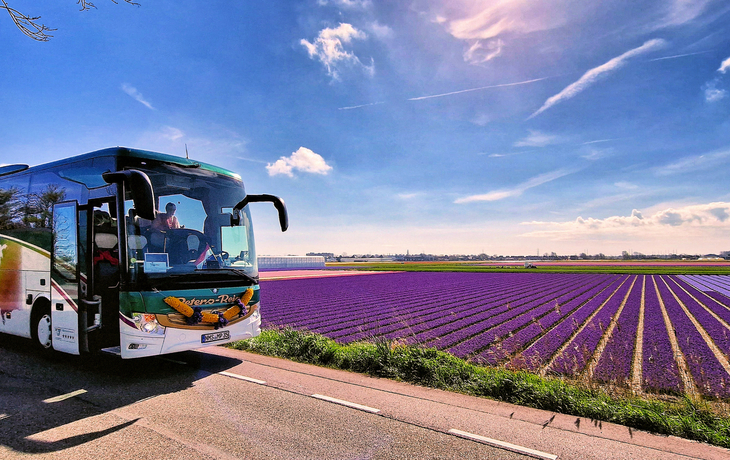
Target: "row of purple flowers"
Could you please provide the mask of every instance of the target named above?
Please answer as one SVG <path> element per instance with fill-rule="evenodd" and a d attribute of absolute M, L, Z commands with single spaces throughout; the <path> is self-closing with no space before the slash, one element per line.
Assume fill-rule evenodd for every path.
<path fill-rule="evenodd" d="M 575 376 L 587 374 L 596 380 L 627 384 L 638 371 L 635 357 L 641 352 L 641 384 L 646 390 L 682 393 L 688 384 L 705 395 L 730 398 L 730 298 L 709 286 L 730 285 L 725 278 L 629 275 L 542 274 L 531 272 L 510 274 L 486 273 L 403 273 L 266 281 L 262 294 L 264 326 L 286 326 L 318 332 L 343 343 L 376 338 L 394 339 L 441 349 L 476 362 Z M 641 318 L 644 329 L 637 330 Z"/>

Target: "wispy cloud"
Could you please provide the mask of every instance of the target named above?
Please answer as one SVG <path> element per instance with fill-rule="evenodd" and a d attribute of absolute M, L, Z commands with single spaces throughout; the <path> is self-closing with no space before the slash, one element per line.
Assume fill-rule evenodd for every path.
<path fill-rule="evenodd" d="M 711 0 L 673 0 L 664 2 L 665 13 L 661 20 L 656 23 L 655 28 L 661 28 L 681 25 L 693 20 L 702 14 Z"/>
<path fill-rule="evenodd" d="M 267 164 L 266 168 L 270 176 L 282 174 L 290 177 L 294 177 L 294 170 L 315 174 L 326 175 L 334 168 L 327 164 L 322 156 L 305 147 L 300 147 L 297 151 L 293 152 L 289 157 L 282 157 L 272 164 Z"/>
<path fill-rule="evenodd" d="M 473 64 L 481 64 L 489 61 L 501 55 L 503 49 L 506 44 L 500 39 L 488 41 L 486 44 L 481 40 L 477 40 L 473 41 L 463 55 L 464 61 Z"/>
<path fill-rule="evenodd" d="M 615 186 L 620 189 L 631 190 L 636 190 L 640 187 L 638 185 L 634 184 L 625 181 L 622 181 L 614 183 L 614 187 Z"/>
<path fill-rule="evenodd" d="M 346 8 L 359 9 L 366 9 L 372 6 L 372 0 L 317 0 L 317 3 L 322 6 L 327 6 L 325 5 L 331 4 L 342 7 Z"/>
<path fill-rule="evenodd" d="M 726 164 L 730 155 L 730 150 L 722 150 L 709 153 L 684 157 L 675 162 L 655 168 L 654 171 L 656 175 L 661 176 L 690 173 L 713 168 L 717 168 Z"/>
<path fill-rule="evenodd" d="M 150 109 L 155 111 L 155 109 L 143 96 L 136 88 L 124 82 L 121 87 L 123 91 L 136 100 Z"/>
<path fill-rule="evenodd" d="M 416 101 L 449 96 L 488 89 L 495 88 L 515 86 L 523 85 L 532 83 L 544 80 L 550 77 L 543 77 L 540 78 L 510 83 L 492 85 L 475 88 L 467 89 L 432 95 L 411 98 L 407 101 Z"/>
<path fill-rule="evenodd" d="M 360 39 L 366 39 L 367 35 L 350 24 L 342 23 L 336 28 L 326 28 L 320 31 L 318 36 L 312 43 L 305 39 L 300 39 L 300 44 L 305 47 L 310 57 L 319 61 L 324 65 L 327 70 L 328 75 L 338 81 L 341 65 L 352 65 L 362 67 L 368 73 L 372 75 L 374 71 L 374 63 L 369 66 L 363 64 L 360 60 L 353 52 L 345 50 L 345 45 L 349 45 L 353 40 Z"/>
<path fill-rule="evenodd" d="M 658 49 L 665 46 L 666 42 L 661 39 L 654 39 L 646 42 L 641 46 L 628 51 L 614 58 L 603 64 L 588 71 L 577 81 L 569 85 L 559 93 L 547 99 L 543 106 L 531 115 L 528 119 L 533 118 L 558 103 L 576 96 L 578 94 L 594 84 L 601 79 L 606 77 L 611 73 L 624 66 L 629 59 L 638 55 Z"/>
<path fill-rule="evenodd" d="M 559 143 L 561 142 L 560 136 L 547 134 L 539 131 L 533 130 L 529 130 L 530 134 L 526 137 L 514 143 L 514 147 L 544 147 L 548 145 Z"/>
<path fill-rule="evenodd" d="M 171 141 L 176 141 L 184 137 L 184 132 L 177 128 L 169 126 L 164 126 L 159 133 L 162 138 L 167 139 Z"/>
<path fill-rule="evenodd" d="M 718 89 L 716 84 L 720 83 L 716 80 L 714 81 L 707 82 L 703 88 L 705 96 L 705 100 L 710 103 L 716 102 L 726 97 L 727 91 L 722 89 Z"/>
<path fill-rule="evenodd" d="M 392 28 L 386 25 L 380 24 L 377 20 L 368 24 L 366 28 L 376 37 L 382 40 L 391 38 L 394 36 L 394 32 Z"/>
<path fill-rule="evenodd" d="M 497 190 L 483 194 L 469 196 L 455 200 L 454 203 L 461 204 L 482 201 L 497 201 L 512 197 L 518 196 L 530 189 L 555 180 L 575 172 L 575 169 L 561 169 L 536 176 L 510 189 L 505 189 Z"/>

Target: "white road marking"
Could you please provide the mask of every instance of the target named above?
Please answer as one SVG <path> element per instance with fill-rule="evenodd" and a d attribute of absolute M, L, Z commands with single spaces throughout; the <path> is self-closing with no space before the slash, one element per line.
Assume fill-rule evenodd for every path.
<path fill-rule="evenodd" d="M 224 371 L 222 371 L 218 374 L 222 375 L 237 379 L 246 381 L 257 384 L 264 385 L 266 384 L 266 381 L 264 381 L 244 376 L 237 374 Z"/>
<path fill-rule="evenodd" d="M 49 398 L 43 401 L 45 403 L 54 403 L 62 401 L 79 395 L 88 392 L 86 391 L 87 390 L 81 389 L 66 394 L 57 396 L 55 397 Z"/>
<path fill-rule="evenodd" d="M 353 408 L 364 411 L 372 413 L 377 413 L 381 410 L 370 407 L 339 399 L 317 394 L 313 394 L 312 397 L 319 399 Z"/>
<path fill-rule="evenodd" d="M 471 433 L 454 429 L 450 429 L 448 433 L 458 436 L 504 449 L 538 458 L 550 460 L 557 460 L 557 455 L 547 453 L 521 446 L 485 437 Z"/>
<path fill-rule="evenodd" d="M 10 417 L 10 415 L 8 414 L 0 414 L 0 420 L 2 420 Z"/>

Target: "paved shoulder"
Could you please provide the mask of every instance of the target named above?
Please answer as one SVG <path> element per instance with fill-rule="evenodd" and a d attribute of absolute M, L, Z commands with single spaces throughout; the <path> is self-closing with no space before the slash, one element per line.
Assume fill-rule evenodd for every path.
<path fill-rule="evenodd" d="M 475 442 L 502 444 L 502 448 L 519 452 L 538 458 L 560 458 L 603 459 L 608 457 L 616 459 L 658 459 L 685 458 L 730 459 L 730 450 L 670 436 L 662 436 L 628 428 L 620 425 L 533 409 L 495 401 L 342 371 L 303 364 L 281 359 L 262 356 L 216 346 L 203 352 L 209 356 L 234 357 L 242 360 L 241 364 L 225 371 L 232 378 L 249 379 L 260 384 L 308 396 L 329 399 L 335 404 L 348 405 L 355 410 L 370 411 L 375 414 L 455 436 L 469 437 Z"/>

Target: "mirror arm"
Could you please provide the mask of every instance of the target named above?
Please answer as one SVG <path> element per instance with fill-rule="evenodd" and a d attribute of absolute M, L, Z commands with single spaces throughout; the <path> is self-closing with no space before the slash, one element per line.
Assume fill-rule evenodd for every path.
<path fill-rule="evenodd" d="M 240 212 L 248 203 L 259 202 L 269 202 L 273 203 L 278 212 L 280 226 L 282 233 L 288 229 L 288 213 L 284 201 L 280 198 L 276 196 L 267 194 L 262 194 L 260 195 L 246 195 L 246 197 L 233 208 L 233 224 L 238 225 L 240 221 Z"/>

